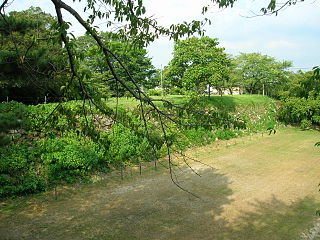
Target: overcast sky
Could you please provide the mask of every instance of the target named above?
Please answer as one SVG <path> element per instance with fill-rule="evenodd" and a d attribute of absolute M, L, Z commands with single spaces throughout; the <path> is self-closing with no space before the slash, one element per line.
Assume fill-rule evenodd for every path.
<path fill-rule="evenodd" d="M 289 7 L 276 16 L 253 17 L 253 12 L 258 13 L 260 8 L 267 5 L 268 0 L 238 0 L 233 8 L 221 10 L 213 5 L 206 16 L 212 20 L 212 24 L 206 27 L 206 35 L 210 37 L 218 38 L 220 42 L 220 46 L 225 47 L 226 52 L 235 55 L 241 52 L 258 52 L 272 56 L 280 60 L 291 60 L 296 69 L 310 70 L 312 67 L 320 64 L 320 1 L 314 0 L 308 0 Z M 202 5 L 203 6 L 210 1 L 207 0 L 145 0 L 148 15 L 153 15 L 157 17 L 159 23 L 166 26 L 172 23 L 178 23 L 184 21 L 189 21 L 195 19 L 200 20 L 204 18 L 201 14 Z M 172 56 L 173 42 L 164 37 L 152 43 L 148 48 L 149 56 L 152 57 L 153 63 L 157 68 L 168 64 Z M 50 0 L 15 0 L 8 10 L 15 10 L 19 11 L 34 6 L 39 6 L 45 11 L 54 15 L 54 8 Z M 79 25 L 75 25 L 73 30 L 76 35 L 80 35 L 85 33 Z M 84 8 L 76 5 L 72 0 L 64 1 L 80 11 Z M 66 20 L 70 22 L 74 22 L 70 15 Z M 82 6 L 85 0 L 82 0 Z M 103 25 L 100 26 L 103 31 Z"/>

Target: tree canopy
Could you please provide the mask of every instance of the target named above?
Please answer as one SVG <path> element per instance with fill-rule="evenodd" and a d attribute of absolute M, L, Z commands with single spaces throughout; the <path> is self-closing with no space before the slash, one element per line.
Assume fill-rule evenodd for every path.
<path fill-rule="evenodd" d="M 173 59 L 170 61 L 167 76 L 165 76 L 171 80 L 173 86 L 183 87 L 187 90 L 193 89 L 198 92 L 205 89 L 207 85 L 212 85 L 218 88 L 223 87 L 229 76 L 229 72 L 230 60 L 224 52 L 224 48 L 219 48 L 217 39 L 206 37 L 197 38 L 193 37 L 185 40 L 180 40 L 175 42 L 173 55 Z"/>
<path fill-rule="evenodd" d="M 232 77 L 239 78 L 238 82 L 243 86 L 248 93 L 254 94 L 261 93 L 265 95 L 266 91 L 270 95 L 275 95 L 276 91 L 288 81 L 288 73 L 287 69 L 292 66 L 292 63 L 288 61 L 278 62 L 275 58 L 265 55 L 258 53 L 241 53 L 240 55 L 236 56 L 235 60 L 236 68 L 236 73 Z"/>
<path fill-rule="evenodd" d="M 31 7 L 30 9 L 19 12 L 10 12 L 7 18 L 0 18 L 0 43 L 1 47 L 0 54 L 0 85 L 2 89 L 2 98 L 8 96 L 12 99 L 18 95 L 24 99 L 16 99 L 24 102 L 26 96 L 29 101 L 34 101 L 37 97 L 47 95 L 56 96 L 60 94 L 60 88 L 67 77 L 67 61 L 65 52 L 62 47 L 60 40 L 57 37 L 57 30 L 54 29 L 55 22 L 55 18 L 49 14 L 45 13 L 39 8 Z"/>
<path fill-rule="evenodd" d="M 147 52 L 145 48 L 134 46 L 132 43 L 119 40 L 113 33 L 100 33 L 101 38 L 109 48 L 126 67 L 132 77 L 140 87 L 151 88 L 149 80 L 153 75 L 155 71 L 150 59 L 147 55 Z M 96 82 L 100 82 L 100 90 L 103 84 L 108 86 L 115 96 L 117 90 L 120 97 L 124 95 L 124 90 L 122 86 L 117 86 L 117 84 L 112 76 L 112 74 L 105 63 L 103 54 L 96 45 L 93 39 L 86 35 L 76 39 L 77 51 L 82 52 L 83 61 L 81 61 L 81 67 L 91 72 L 91 83 Z M 119 76 L 132 88 L 135 88 L 130 81 L 129 77 L 125 71 L 117 61 L 113 60 L 112 63 Z"/>
<path fill-rule="evenodd" d="M 96 19 L 103 19 L 106 26 L 110 28 L 120 38 L 133 43 L 138 46 L 145 46 L 160 36 L 167 36 L 172 39 L 177 40 L 181 37 L 197 34 L 201 35 L 205 34 L 203 28 L 205 24 L 210 23 L 210 20 L 204 17 L 201 21 L 194 20 L 190 22 L 185 22 L 176 24 L 172 24 L 168 27 L 164 27 L 158 24 L 156 17 L 150 16 L 142 0 L 129 0 L 125 1 L 117 0 L 86 0 L 84 11 L 89 13 L 88 18 L 84 18 L 71 6 L 60 0 L 50 0 L 55 8 L 57 17 L 54 22 L 59 35 L 67 53 L 71 72 L 70 79 L 70 84 L 66 84 L 65 93 L 75 83 L 74 79 L 79 80 L 80 76 L 84 77 L 87 75 L 78 73 L 77 63 L 78 59 L 72 45 L 72 37 L 68 31 L 68 29 L 71 23 L 64 21 L 64 16 L 65 12 L 70 13 L 75 19 L 79 23 L 84 27 L 88 34 L 94 39 L 104 56 L 105 64 L 116 81 L 134 97 L 150 104 L 150 100 L 146 97 L 142 98 L 136 82 L 129 86 L 124 79 L 123 81 L 114 66 L 114 62 L 118 62 L 126 73 L 130 75 L 124 64 L 102 40 L 94 24 Z M 289 0 L 283 3 L 274 0 L 270 0 L 268 5 L 262 6 L 261 10 L 262 14 L 277 14 L 278 11 L 289 5 L 296 4 L 300 0 Z M 212 4 L 216 4 L 221 8 L 232 7 L 236 0 L 211 0 Z M 3 21 L 8 25 L 8 17 L 5 13 L 5 9 L 11 3 L 7 0 L 3 0 L 0 6 L 0 12 Z M 194 71 L 188 71 L 189 79 L 201 75 L 199 69 L 194 68 Z M 78 88 L 85 92 L 84 86 L 81 83 L 83 79 L 80 79 Z M 209 5 L 202 7 L 202 13 L 205 14 L 209 9 Z M 130 81 L 135 81 L 131 75 Z"/>

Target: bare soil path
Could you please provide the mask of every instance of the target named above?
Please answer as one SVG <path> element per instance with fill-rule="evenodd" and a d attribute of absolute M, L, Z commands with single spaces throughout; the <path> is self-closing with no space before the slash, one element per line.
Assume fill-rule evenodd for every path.
<path fill-rule="evenodd" d="M 316 210 L 320 208 L 320 194 L 317 186 L 320 181 L 320 149 L 313 146 L 320 138 L 319 131 L 301 131 L 297 129 L 283 129 L 274 135 L 266 136 L 257 135 L 251 139 L 238 139 L 228 142 L 221 142 L 195 149 L 189 150 L 188 154 L 207 164 L 211 164 L 212 168 L 190 161 L 191 165 L 202 177 L 193 174 L 191 170 L 183 166 L 176 171 L 180 184 L 202 198 L 198 199 L 180 190 L 172 184 L 167 170 L 161 169 L 157 171 L 145 169 L 141 177 L 136 171 L 122 181 L 118 178 L 105 180 L 77 188 L 66 188 L 61 191 L 58 200 L 54 200 L 52 194 L 44 194 L 0 203 L 0 239 L 149 239 L 244 239 L 264 240 L 281 239 L 286 240 L 299 239 L 312 228 L 317 221 Z"/>

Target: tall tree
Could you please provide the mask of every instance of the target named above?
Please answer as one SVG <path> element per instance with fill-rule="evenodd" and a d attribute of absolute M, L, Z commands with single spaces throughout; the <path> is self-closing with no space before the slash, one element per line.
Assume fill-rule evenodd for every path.
<path fill-rule="evenodd" d="M 11 99 L 18 96 L 30 98 L 29 100 L 33 101 L 38 97 L 42 97 L 46 94 L 59 95 L 60 88 L 66 80 L 67 76 L 66 67 L 67 63 L 61 43 L 57 36 L 58 31 L 53 28 L 56 22 L 53 16 L 43 12 L 40 8 L 31 7 L 30 9 L 19 12 L 10 12 L 8 17 L 4 18 L 0 18 L 0 77 L 0 87 L 2 91 L 2 97 L 8 95 Z M 24 101 L 27 99 L 23 98 L 16 100 Z"/>
<path fill-rule="evenodd" d="M 228 80 L 231 62 L 226 53 L 224 53 L 224 48 L 218 48 L 219 41 L 215 38 L 203 37 L 199 38 L 193 37 L 185 40 L 180 40 L 175 42 L 173 55 L 173 59 L 170 61 L 167 76 L 171 81 L 173 86 L 183 87 L 187 90 L 194 90 L 198 92 L 205 89 L 207 85 L 215 86 L 217 88 L 223 88 Z"/>
<path fill-rule="evenodd" d="M 304 72 L 300 71 L 296 73 L 292 73 L 290 80 L 287 85 L 285 91 L 281 91 L 281 100 L 282 100 L 278 114 L 280 119 L 285 122 L 291 124 L 298 124 L 301 128 L 305 129 L 309 128 L 313 125 L 320 125 L 320 80 L 319 67 L 315 67 L 314 71 Z M 316 143 L 319 145 L 320 143 Z"/>
<path fill-rule="evenodd" d="M 255 94 L 260 93 L 264 95 L 266 94 L 275 96 L 282 85 L 283 87 L 288 79 L 288 68 L 292 66 L 292 63 L 288 61 L 278 62 L 275 58 L 265 55 L 258 53 L 242 53 L 235 58 L 237 73 L 235 77 L 239 77 L 242 85 L 248 93 Z"/>
<path fill-rule="evenodd" d="M 286 87 L 282 93 L 282 97 L 286 98 L 287 97 L 295 97 L 308 99 L 306 98 L 310 97 L 316 97 L 320 95 L 320 80 L 319 75 L 318 75 L 313 71 L 302 72 L 304 71 L 299 71 L 290 75 L 290 79 L 288 82 Z"/>
<path fill-rule="evenodd" d="M 151 62 L 151 58 L 147 57 L 147 52 L 145 48 L 134 46 L 132 43 L 123 41 L 113 34 L 112 33 L 100 32 L 101 39 L 117 57 L 125 65 L 126 69 L 130 72 L 131 76 L 140 87 L 145 88 L 150 88 L 150 80 L 155 72 L 155 70 Z M 94 83 L 100 81 L 100 90 L 103 85 L 107 85 L 113 92 L 113 96 L 117 90 L 121 97 L 125 92 L 122 86 L 118 86 L 112 75 L 109 68 L 104 62 L 104 57 L 102 52 L 96 45 L 93 39 L 87 35 L 79 37 L 76 41 L 77 50 L 82 53 L 83 60 L 81 63 L 82 69 L 88 69 L 92 74 L 91 79 Z M 119 76 L 132 88 L 134 88 L 127 73 L 115 59 L 113 58 L 112 63 Z"/>

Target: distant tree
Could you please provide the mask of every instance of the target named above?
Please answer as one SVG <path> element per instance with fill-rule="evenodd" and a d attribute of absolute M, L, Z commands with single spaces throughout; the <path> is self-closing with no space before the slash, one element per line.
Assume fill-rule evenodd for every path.
<path fill-rule="evenodd" d="M 145 48 L 134 46 L 132 43 L 121 40 L 114 34 L 105 32 L 101 32 L 100 35 L 103 42 L 118 58 L 126 66 L 127 72 L 115 59 L 112 63 L 119 77 L 121 77 L 130 87 L 134 88 L 128 75 L 127 70 L 131 76 L 140 87 L 145 88 L 150 88 L 154 85 L 150 81 L 155 73 L 155 70 L 151 62 L 151 58 L 147 57 L 147 52 Z M 104 62 L 104 56 L 100 48 L 96 46 L 95 40 L 87 35 L 79 37 L 76 41 L 77 50 L 82 54 L 83 61 L 81 62 L 82 70 L 85 69 L 89 70 L 92 74 L 89 81 L 99 83 L 103 86 L 97 86 L 100 90 L 107 85 L 114 95 L 116 91 L 122 96 L 125 91 L 123 87 L 118 85 L 113 77 L 108 67 Z"/>
<path fill-rule="evenodd" d="M 287 86 L 286 90 L 281 92 L 281 106 L 278 114 L 280 119 L 287 123 L 292 124 L 298 124 L 301 128 L 306 129 L 310 128 L 313 125 L 320 125 L 320 78 L 319 69 L 317 66 L 314 71 L 304 72 L 300 71 L 296 73 L 293 73 Z"/>
<path fill-rule="evenodd" d="M 208 85 L 214 86 L 219 89 L 224 87 L 228 81 L 231 62 L 226 53 L 224 53 L 224 48 L 218 48 L 219 43 L 217 39 L 206 37 L 199 38 L 193 37 L 185 40 L 180 40 L 175 42 L 173 57 L 169 64 L 167 75 L 173 86 L 185 88 L 187 90 L 193 90 L 197 92 L 203 91 Z"/>
<path fill-rule="evenodd" d="M 60 95 L 60 88 L 67 80 L 67 60 L 61 42 L 58 37 L 58 31 L 54 29 L 56 19 L 49 14 L 45 13 L 39 8 L 30 7 L 30 9 L 19 12 L 10 12 L 7 18 L 0 18 L 0 86 L 2 98 L 9 95 L 11 100 L 19 95 L 21 97 L 29 97 L 31 101 L 35 101 L 37 97 L 42 97 L 47 94 L 54 96 Z M 17 99 L 23 102 L 24 99 Z"/>
<path fill-rule="evenodd" d="M 234 88 L 240 88 L 240 92 L 244 91 L 243 90 L 243 86 L 241 77 L 239 75 L 239 70 L 235 67 L 237 67 L 237 63 L 234 58 L 234 57 L 230 55 L 229 57 L 231 60 L 229 77 L 227 82 L 226 83 L 225 87 L 229 90 L 230 94 L 233 94 L 234 92 Z"/>
<path fill-rule="evenodd" d="M 210 20 L 204 17 L 202 21 L 195 20 L 176 24 L 173 23 L 166 27 L 159 25 L 156 18 L 149 15 L 143 1 L 137 0 L 129 0 L 125 1 L 115 0 L 114 1 L 104 0 L 99 1 L 95 0 L 79 0 L 85 4 L 84 11 L 89 12 L 88 17 L 85 18 L 69 5 L 61 0 L 47 0 L 55 7 L 57 17 L 53 22 L 58 32 L 57 36 L 63 44 L 67 53 L 71 73 L 70 82 L 74 82 L 72 78 L 79 78 L 77 71 L 75 55 L 71 43 L 69 28 L 70 23 L 64 21 L 64 16 L 67 12 L 74 17 L 75 21 L 81 24 L 95 41 L 96 45 L 100 48 L 106 58 L 104 61 L 115 79 L 122 87 L 127 89 L 135 98 L 141 99 L 140 95 L 134 93 L 140 91 L 137 89 L 133 89 L 129 86 L 125 85 L 113 70 L 112 60 L 114 56 L 108 47 L 103 44 L 94 25 L 96 19 L 103 19 L 106 26 L 113 30 L 119 36 L 134 43 L 135 45 L 144 46 L 161 36 L 166 36 L 174 40 L 184 36 L 191 36 L 194 34 L 204 35 L 203 26 L 208 23 L 210 24 Z M 290 0 L 282 2 L 271 0 L 261 5 L 261 15 L 276 14 L 282 9 L 288 6 L 293 5 L 303 0 Z M 0 12 L 2 24 L 2 29 L 6 30 L 7 34 L 13 36 L 15 31 L 9 21 L 10 15 L 6 14 L 5 9 L 14 1 L 2 0 L 0 3 Z M 211 0 L 212 4 L 216 4 L 220 8 L 232 7 L 236 0 L 228 0 L 224 1 L 218 0 Z M 25 60 L 28 57 L 20 54 L 14 58 L 18 65 L 17 59 Z M 202 7 L 202 15 L 209 11 L 210 4 Z M 46 19 L 40 14 L 36 14 L 37 19 Z M 84 90 L 81 84 L 73 87 Z M 59 57 L 63 55 L 59 51 L 55 51 Z M 67 66 L 64 61 L 59 61 L 63 66 Z M 11 43 L 16 42 L 13 38 L 9 38 Z M 189 74 L 195 76 L 199 74 L 195 72 Z M 29 16 L 26 14 L 22 14 L 23 18 Z M 39 25 L 35 24 L 38 30 Z"/>
<path fill-rule="evenodd" d="M 291 73 L 290 77 L 290 81 L 288 81 L 286 88 L 281 92 L 281 96 L 282 98 L 293 97 L 303 98 L 307 99 L 309 97 L 316 97 L 320 95 L 320 78 L 316 75 L 314 71 L 310 71 L 304 72 L 300 70 L 301 71 L 299 71 L 295 73 Z"/>
<path fill-rule="evenodd" d="M 236 66 L 236 73 L 235 78 L 239 78 L 238 80 L 247 92 L 253 94 L 262 93 L 260 94 L 266 95 L 266 94 L 275 96 L 281 88 L 288 80 L 288 68 L 292 66 L 292 63 L 288 61 L 278 62 L 275 58 L 265 55 L 258 53 L 241 53 L 240 55 L 236 56 L 235 60 Z"/>
<path fill-rule="evenodd" d="M 148 78 L 145 85 L 147 89 L 152 89 L 156 87 L 160 87 L 161 85 L 161 79 L 164 80 L 164 71 L 161 69 L 155 69 L 154 73 L 152 74 L 150 78 Z"/>

